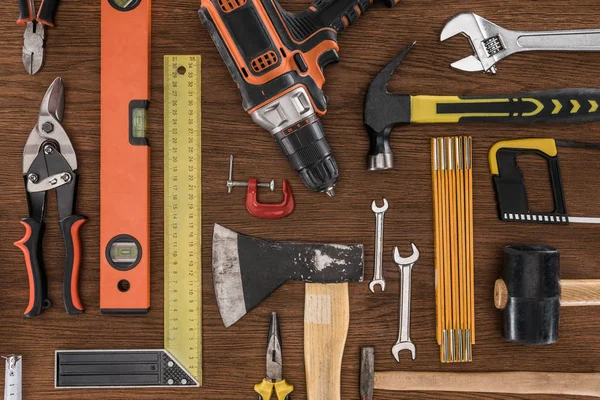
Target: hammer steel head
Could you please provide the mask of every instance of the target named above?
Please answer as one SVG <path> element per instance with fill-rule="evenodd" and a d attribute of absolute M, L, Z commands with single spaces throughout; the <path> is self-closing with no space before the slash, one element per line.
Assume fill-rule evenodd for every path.
<path fill-rule="evenodd" d="M 472 47 L 474 54 L 451 64 L 453 68 L 468 72 L 483 71 L 491 73 L 496 73 L 496 69 L 495 64 L 503 58 L 509 55 L 511 52 L 507 51 L 505 38 L 509 31 L 501 27 L 474 13 L 469 12 L 456 15 L 447 22 L 440 35 L 440 41 L 444 41 L 459 34 L 467 37 Z"/>
<path fill-rule="evenodd" d="M 374 359 L 375 347 L 361 347 L 361 358 L 360 381 L 360 394 L 361 400 L 373 400 L 374 380 L 375 368 L 374 363 Z"/>
<path fill-rule="evenodd" d="M 417 42 L 411 44 L 381 70 L 371 82 L 366 95 L 364 109 L 364 124 L 370 137 L 370 148 L 367 161 L 369 170 L 380 170 L 393 168 L 393 156 L 389 142 L 391 133 L 395 126 L 401 124 L 409 124 L 411 120 L 411 99 L 409 95 L 401 94 L 392 94 L 388 92 L 387 85 L 396 70 L 415 44 Z"/>
<path fill-rule="evenodd" d="M 560 251 L 554 248 L 542 245 L 512 245 L 504 248 L 504 257 L 501 278 L 506 286 L 507 294 L 507 300 L 502 313 L 503 336 L 505 340 L 516 343 L 542 345 L 554 343 L 559 337 L 560 301 L 561 290 L 560 283 Z"/>
<path fill-rule="evenodd" d="M 322 283 L 363 282 L 364 252 L 363 245 L 355 244 L 346 245 L 279 242 L 268 241 L 240 234 L 215 223 L 213 237 L 213 258 L 212 262 L 213 280 L 217 302 L 224 325 L 228 327 L 232 325 L 288 280 Z"/>

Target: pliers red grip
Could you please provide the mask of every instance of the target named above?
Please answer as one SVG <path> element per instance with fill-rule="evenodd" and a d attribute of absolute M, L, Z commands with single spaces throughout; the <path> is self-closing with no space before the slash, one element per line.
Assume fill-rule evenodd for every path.
<path fill-rule="evenodd" d="M 29 302 L 24 316 L 35 317 L 51 305 L 48 294 L 46 277 L 42 254 L 42 243 L 45 226 L 46 203 L 47 191 L 56 190 L 60 228 L 62 232 L 66 250 L 63 286 L 63 299 L 67 313 L 72 315 L 81 314 L 84 310 L 79 296 L 78 283 L 81 264 L 81 246 L 79 232 L 81 227 L 88 218 L 74 213 L 77 183 L 77 161 L 73 147 L 61 123 L 64 105 L 63 83 L 61 78 L 57 78 L 50 86 L 41 105 L 37 123 L 28 138 L 23 155 L 23 171 L 28 203 L 29 216 L 21 220 L 26 229 L 24 238 L 14 244 L 23 251 L 27 268 L 30 290 Z"/>
<path fill-rule="evenodd" d="M 50 27 L 54 27 L 54 20 L 59 0 L 42 0 L 36 17 L 34 0 L 19 0 L 19 8 L 20 14 L 17 23 L 21 25 L 31 22 L 36 21 Z"/>

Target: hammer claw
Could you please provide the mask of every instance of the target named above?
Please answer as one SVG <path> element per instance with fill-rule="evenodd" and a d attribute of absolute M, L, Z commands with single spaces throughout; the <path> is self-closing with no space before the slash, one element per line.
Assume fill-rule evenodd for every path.
<path fill-rule="evenodd" d="M 383 91 L 387 92 L 387 86 L 391 78 L 396 70 L 410 51 L 412 50 L 416 43 L 416 41 L 408 46 L 382 69 L 376 76 L 373 80 L 370 86 L 369 90 L 373 89 L 378 91 Z"/>

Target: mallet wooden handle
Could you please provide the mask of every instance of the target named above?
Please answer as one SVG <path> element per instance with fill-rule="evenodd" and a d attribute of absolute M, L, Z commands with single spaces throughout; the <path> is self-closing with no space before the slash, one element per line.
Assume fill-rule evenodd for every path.
<path fill-rule="evenodd" d="M 561 306 L 565 307 L 568 306 L 596 306 L 600 305 L 600 280 L 561 280 Z"/>
<path fill-rule="evenodd" d="M 590 396 L 595 397 L 600 397 L 600 373 L 560 373 L 526 372 L 455 373 L 445 372 L 409 372 L 391 371 L 389 372 L 376 372 L 374 379 L 374 388 L 383 390 L 404 391 L 433 391 L 456 392 L 528 394 L 549 394 Z"/>
<path fill-rule="evenodd" d="M 560 303 L 562 307 L 573 306 L 600 306 L 600 280 L 561 280 L 561 296 Z M 499 279 L 495 282 L 494 295 L 494 302 L 497 309 L 505 309 L 508 298 L 508 293 L 506 285 L 503 280 Z"/>
<path fill-rule="evenodd" d="M 317 283 L 306 283 L 305 288 L 304 347 L 307 397 L 308 400 L 341 400 L 341 375 L 342 359 L 349 326 L 349 308 L 348 283 L 321 284 Z"/>

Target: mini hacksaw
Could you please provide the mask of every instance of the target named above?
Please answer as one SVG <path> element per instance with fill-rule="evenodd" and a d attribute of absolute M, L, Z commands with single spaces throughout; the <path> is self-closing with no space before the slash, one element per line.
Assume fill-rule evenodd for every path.
<path fill-rule="evenodd" d="M 489 151 L 489 163 L 497 199 L 499 218 L 504 221 L 511 221 L 550 224 L 586 223 L 593 224 L 600 224 L 600 218 L 588 217 L 573 217 L 568 215 L 558 159 L 558 147 L 565 147 L 600 150 L 600 145 L 571 141 L 564 141 L 547 138 L 539 139 L 520 139 L 496 142 Z M 523 172 L 518 166 L 517 159 L 521 154 L 533 154 L 544 158 L 547 162 L 554 205 L 553 212 L 537 212 L 530 210 Z"/>

